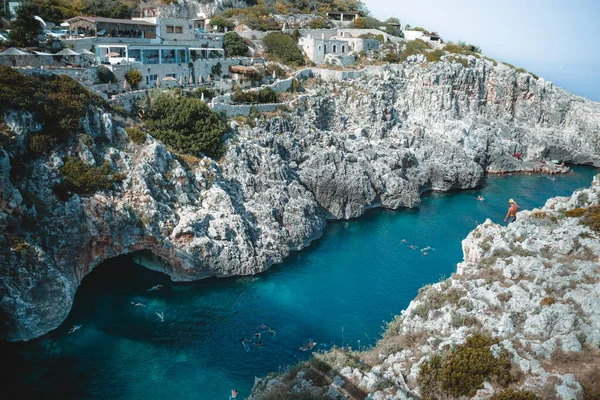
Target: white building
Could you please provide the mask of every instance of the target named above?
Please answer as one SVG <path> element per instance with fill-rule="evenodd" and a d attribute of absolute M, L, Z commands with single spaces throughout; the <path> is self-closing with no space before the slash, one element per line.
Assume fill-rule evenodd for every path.
<path fill-rule="evenodd" d="M 318 65 L 324 63 L 327 55 L 342 56 L 347 56 L 356 53 L 365 52 L 378 49 L 380 44 L 379 40 L 360 38 L 346 37 L 342 38 L 337 36 L 327 39 L 323 34 L 320 39 L 312 38 L 310 34 L 306 37 L 300 38 L 299 45 L 311 61 Z"/>

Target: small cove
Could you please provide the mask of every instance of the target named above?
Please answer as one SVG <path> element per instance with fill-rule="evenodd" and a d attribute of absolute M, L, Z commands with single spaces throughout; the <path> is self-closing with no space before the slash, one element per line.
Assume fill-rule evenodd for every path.
<path fill-rule="evenodd" d="M 524 210 L 540 207 L 551 197 L 571 194 L 577 188 L 588 186 L 597 170 L 587 167 L 576 167 L 571 174 L 556 177 L 521 175 L 488 178 L 484 188 L 469 191 L 425 194 L 421 209 L 392 211 L 373 209 L 357 220 L 331 222 L 320 239 L 304 250 L 294 253 L 283 263 L 258 276 L 226 279 L 211 279 L 190 283 L 172 283 L 166 276 L 137 266 L 129 256 L 107 261 L 85 278 L 76 296 L 73 309 L 63 325 L 42 338 L 26 343 L 2 343 L 0 394 L 18 394 L 20 398 L 162 399 L 169 397 L 181 399 L 225 399 L 233 388 L 238 389 L 242 398 L 248 395 L 255 378 L 309 357 L 298 348 L 313 338 L 323 350 L 332 345 L 358 347 L 372 346 L 381 333 L 383 325 L 406 308 L 421 286 L 451 275 L 462 258 L 461 242 L 471 230 L 488 218 L 501 223 L 507 208 L 508 197 L 513 197 Z M 274 327 L 275 335 L 262 331 L 262 348 L 249 343 L 249 352 L 239 343 L 242 337 L 251 340 L 261 324 Z M 66 333 L 76 323 L 84 327 L 73 334 Z M 149 292 L 148 288 L 158 284 L 163 285 L 162 290 Z M 481 194 L 486 200 L 481 203 L 474 198 Z M 428 246 L 432 248 L 425 256 L 421 250 Z M 155 313 L 164 313 L 163 323 Z M 131 302 L 145 304 L 134 308 Z"/>

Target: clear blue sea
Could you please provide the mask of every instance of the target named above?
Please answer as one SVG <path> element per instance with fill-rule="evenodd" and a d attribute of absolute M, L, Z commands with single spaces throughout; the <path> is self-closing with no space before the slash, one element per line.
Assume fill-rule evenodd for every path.
<path fill-rule="evenodd" d="M 236 388 L 242 396 L 248 395 L 256 376 L 262 376 L 309 357 L 298 349 L 311 339 L 319 343 L 319 349 L 326 349 L 334 344 L 355 348 L 373 345 L 382 331 L 382 326 L 405 308 L 421 286 L 451 275 L 462 258 L 461 242 L 472 229 L 487 218 L 500 223 L 513 196 L 524 209 L 542 206 L 549 197 L 569 194 L 575 189 L 589 185 L 596 170 L 579 166 L 571 174 L 556 177 L 519 175 L 489 178 L 482 189 L 444 194 L 432 193 L 425 196 L 420 210 L 371 210 L 363 217 L 352 221 L 331 223 L 320 240 L 261 275 L 246 278 L 212 279 L 191 283 L 171 283 L 166 276 L 137 266 L 127 257 L 114 259 L 98 267 L 84 280 L 67 321 L 58 329 L 30 343 L 0 344 L 0 398 L 56 399 L 227 399 L 231 389 Z M 255 332 L 262 332 L 262 348 L 256 347 Z M 83 324 L 82 329 L 72 334 L 66 333 L 74 324 Z M 261 324 L 275 328 L 275 336 L 260 329 Z M 159 283 L 165 287 L 149 293 L 148 288 Z M 252 341 L 246 350 L 240 341 L 242 337 Z M 419 250 L 427 246 L 434 248 L 425 255 Z M 486 198 L 483 203 L 474 199 L 479 193 Z M 134 307 L 131 302 L 143 303 L 145 307 Z M 155 313 L 165 313 L 163 323 Z"/>

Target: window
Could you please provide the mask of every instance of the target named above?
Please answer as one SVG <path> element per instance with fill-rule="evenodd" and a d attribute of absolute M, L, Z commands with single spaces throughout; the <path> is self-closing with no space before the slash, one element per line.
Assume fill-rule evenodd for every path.
<path fill-rule="evenodd" d="M 332 49 L 333 53 L 335 53 L 337 52 L 337 46 L 335 45 L 333 45 L 333 51 Z"/>
<path fill-rule="evenodd" d="M 322 47 L 320 44 L 318 47 L 318 50 L 321 50 L 322 48 Z"/>
<path fill-rule="evenodd" d="M 341 52 L 343 53 L 347 52 L 345 51 L 345 47 L 343 44 Z"/>
<path fill-rule="evenodd" d="M 169 73 L 165 75 L 167 76 L 165 77 L 168 77 L 177 78 L 177 74 L 173 73 Z"/>
<path fill-rule="evenodd" d="M 166 28 L 166 32 L 169 33 L 173 33 L 174 31 L 174 27 L 172 26 L 167 26 Z"/>
<path fill-rule="evenodd" d="M 178 34 L 183 34 L 183 27 L 181 26 L 176 26 L 175 29 L 175 33 Z"/>
<path fill-rule="evenodd" d="M 327 54 L 327 45 L 324 45 L 324 54 Z"/>

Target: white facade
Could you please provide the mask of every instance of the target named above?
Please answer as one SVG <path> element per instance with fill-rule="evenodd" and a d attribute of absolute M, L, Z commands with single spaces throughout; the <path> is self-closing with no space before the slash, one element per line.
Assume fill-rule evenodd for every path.
<path fill-rule="evenodd" d="M 405 40 L 410 41 L 410 40 L 423 39 L 424 31 L 406 30 L 401 31 L 403 32 Z"/>
<path fill-rule="evenodd" d="M 355 38 L 348 37 L 343 39 L 334 37 L 327 40 L 324 35 L 319 39 L 312 38 L 310 36 L 305 38 L 300 38 L 299 44 L 310 60 L 317 65 L 322 64 L 326 61 L 326 56 L 330 54 L 337 56 L 344 56 L 356 52 L 374 50 L 378 49 L 380 44 L 378 40 L 371 39 Z"/>

